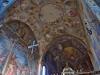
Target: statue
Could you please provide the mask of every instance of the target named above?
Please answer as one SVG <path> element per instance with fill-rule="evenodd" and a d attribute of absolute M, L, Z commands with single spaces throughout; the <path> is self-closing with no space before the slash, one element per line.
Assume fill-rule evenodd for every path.
<path fill-rule="evenodd" d="M 66 65 L 64 69 L 63 70 L 62 74 L 60 75 L 75 75 L 75 71 L 70 67 L 69 68 L 68 63 L 66 63 Z"/>

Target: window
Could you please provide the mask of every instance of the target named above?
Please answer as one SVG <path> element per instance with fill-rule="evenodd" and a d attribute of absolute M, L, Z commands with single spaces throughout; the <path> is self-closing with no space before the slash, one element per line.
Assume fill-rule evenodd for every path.
<path fill-rule="evenodd" d="M 42 75 L 46 75 L 46 68 L 47 67 L 43 66 L 42 71 Z"/>

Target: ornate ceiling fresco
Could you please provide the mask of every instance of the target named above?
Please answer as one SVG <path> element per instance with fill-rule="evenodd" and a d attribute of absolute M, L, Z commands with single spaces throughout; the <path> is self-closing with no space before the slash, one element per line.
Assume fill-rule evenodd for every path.
<path fill-rule="evenodd" d="M 89 49 L 87 40 L 84 28 L 82 23 L 77 5 L 77 0 L 17 0 L 14 6 L 10 10 L 4 20 L 4 26 L 1 28 L 2 34 L 8 38 L 8 41 L 10 41 L 12 46 L 12 42 L 15 43 L 14 47 L 13 47 L 10 55 L 12 55 L 13 56 L 9 56 L 9 60 L 13 60 L 12 61 L 8 61 L 8 65 L 5 67 L 8 67 L 5 71 L 8 71 L 9 73 L 9 64 L 10 66 L 12 64 L 17 65 L 18 69 L 20 64 L 22 68 L 24 66 L 25 69 L 28 68 L 28 71 L 31 67 L 31 73 L 34 75 L 39 75 L 36 73 L 39 73 L 39 63 L 40 65 L 43 61 L 43 64 L 48 65 L 49 63 L 52 65 L 47 66 L 50 73 L 50 74 L 54 72 L 61 72 L 64 67 L 66 62 L 68 62 L 70 66 L 71 67 L 76 71 L 77 69 L 80 70 L 82 66 L 83 71 L 86 71 L 85 68 L 87 68 L 87 71 L 94 70 L 93 69 L 88 52 L 91 49 Z M 56 37 L 61 36 L 58 38 Z M 55 64 L 55 67 L 51 67 L 54 66 Z M 85 59 L 86 61 L 86 62 L 84 61 Z M 33 47 L 36 46 L 35 48 Z M 51 70 L 53 69 L 54 71 Z M 40 61 L 39 59 L 40 57 Z M 48 58 L 48 62 L 47 60 Z"/>
<path fill-rule="evenodd" d="M 19 20 L 29 25 L 29 26 L 32 30 L 33 31 L 34 31 L 36 37 L 40 45 L 40 47 L 42 47 L 41 50 L 44 50 L 45 48 L 54 37 L 60 35 L 64 34 L 68 33 L 66 34 L 71 34 L 79 37 L 84 41 L 86 41 L 86 38 L 84 30 L 82 23 L 80 19 L 80 15 L 79 15 L 76 3 L 77 3 L 76 0 L 46 0 L 48 1 L 42 0 L 24 0 L 22 1 L 18 0 L 15 4 L 13 8 L 9 11 L 8 15 L 5 20 L 5 21 L 14 20 Z M 42 44 L 42 43 L 44 43 L 43 47 Z M 49 11 L 46 11 L 47 10 Z"/>

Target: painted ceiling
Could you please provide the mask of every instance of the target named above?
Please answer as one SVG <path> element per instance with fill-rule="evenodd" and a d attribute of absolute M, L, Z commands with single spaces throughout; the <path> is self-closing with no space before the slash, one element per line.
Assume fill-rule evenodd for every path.
<path fill-rule="evenodd" d="M 13 42 L 10 40 L 12 40 L 16 43 L 11 57 L 10 60 L 12 59 L 16 59 L 13 63 L 15 62 L 18 61 L 18 64 L 16 65 L 22 64 L 22 65 L 31 67 L 32 71 L 32 72 L 34 75 L 38 75 L 39 71 L 38 73 L 39 64 L 41 63 L 45 65 L 49 64 L 51 62 L 51 65 L 47 66 L 51 72 L 50 74 L 53 73 L 54 68 L 55 70 L 54 72 L 62 71 L 67 61 L 67 59 L 70 64 L 72 68 L 73 66 L 75 70 L 76 69 L 72 62 L 75 61 L 80 63 L 84 65 L 83 71 L 85 71 L 86 65 L 90 64 L 92 66 L 88 53 L 89 47 L 87 46 L 89 46 L 88 42 L 84 28 L 81 18 L 81 14 L 79 10 L 78 4 L 77 0 L 17 0 L 12 8 L 8 11 L 6 16 L 4 20 L 4 25 L 2 28 L 2 34 L 7 37 L 8 41 Z M 39 46 L 34 49 L 34 52 L 32 52 L 32 49 L 28 49 L 28 46 L 32 45 L 34 41 L 35 40 L 37 45 Z M 82 61 L 86 60 L 88 62 L 79 62 L 81 61 L 80 59 L 83 54 L 83 56 Z M 86 70 L 93 70 L 93 67 L 90 67 Z M 53 64 L 52 66 L 52 62 L 54 62 L 56 65 L 56 67 L 51 67 L 55 65 Z M 3 40 L 0 44 L 1 49 L 2 42 L 6 42 L 4 41 Z M 55 61 L 56 59 L 58 62 L 55 63 Z M 75 62 L 74 65 L 78 65 Z M 0 52 L 3 53 L 2 49 Z M 1 38 L 0 38 L 1 41 L 3 39 Z M 78 71 L 80 68 L 80 66 L 77 67 L 79 67 Z M 8 62 L 12 64 L 12 62 Z M 84 58 L 87 57 L 87 59 Z M 48 59 L 48 61 L 45 60 Z M 61 53 L 60 51 L 61 48 Z M 62 59 L 61 61 L 59 60 Z M 63 61 L 63 65 L 62 63 Z"/>

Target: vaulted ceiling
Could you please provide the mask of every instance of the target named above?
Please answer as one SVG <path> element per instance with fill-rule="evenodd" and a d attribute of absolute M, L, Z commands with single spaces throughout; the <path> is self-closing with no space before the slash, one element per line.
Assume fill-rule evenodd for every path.
<path fill-rule="evenodd" d="M 51 69 L 55 70 L 55 72 L 62 71 L 62 70 L 64 67 L 67 60 L 70 64 L 75 70 L 79 67 L 78 69 L 80 69 L 79 65 L 80 63 L 85 71 L 86 66 L 89 66 L 87 70 L 89 70 L 93 69 L 93 67 L 89 67 L 92 65 L 89 58 L 88 51 L 89 49 L 87 40 L 84 28 L 82 22 L 80 18 L 81 13 L 80 15 L 77 5 L 77 0 L 17 0 L 14 6 L 9 10 L 8 14 L 5 19 L 5 23 L 2 29 L 7 36 L 17 40 L 17 42 L 19 42 L 21 46 L 25 47 L 26 51 L 25 51 L 29 58 L 36 56 L 36 59 L 40 58 L 44 59 L 41 62 L 46 65 L 50 63 L 52 65 L 49 65 L 51 72 L 53 71 Z M 36 48 L 35 53 L 31 54 L 30 50 L 27 49 L 28 45 L 31 45 L 34 39 L 36 42 L 37 43 L 40 45 Z M 37 66 L 34 67 L 34 69 L 37 69 L 38 63 L 36 63 Z M 57 67 L 51 67 L 55 65 Z M 34 72 L 37 72 L 37 70 L 34 70 Z M 36 60 L 32 59 L 33 60 L 35 61 Z M 85 59 L 86 61 L 86 62 L 84 61 Z M 53 64 L 51 63 L 54 62 Z M 61 51 L 60 49 L 61 47 Z M 48 62 L 47 60 L 48 58 Z M 30 64 L 32 64 L 33 62 Z M 58 68 L 60 69 L 57 69 Z"/>

